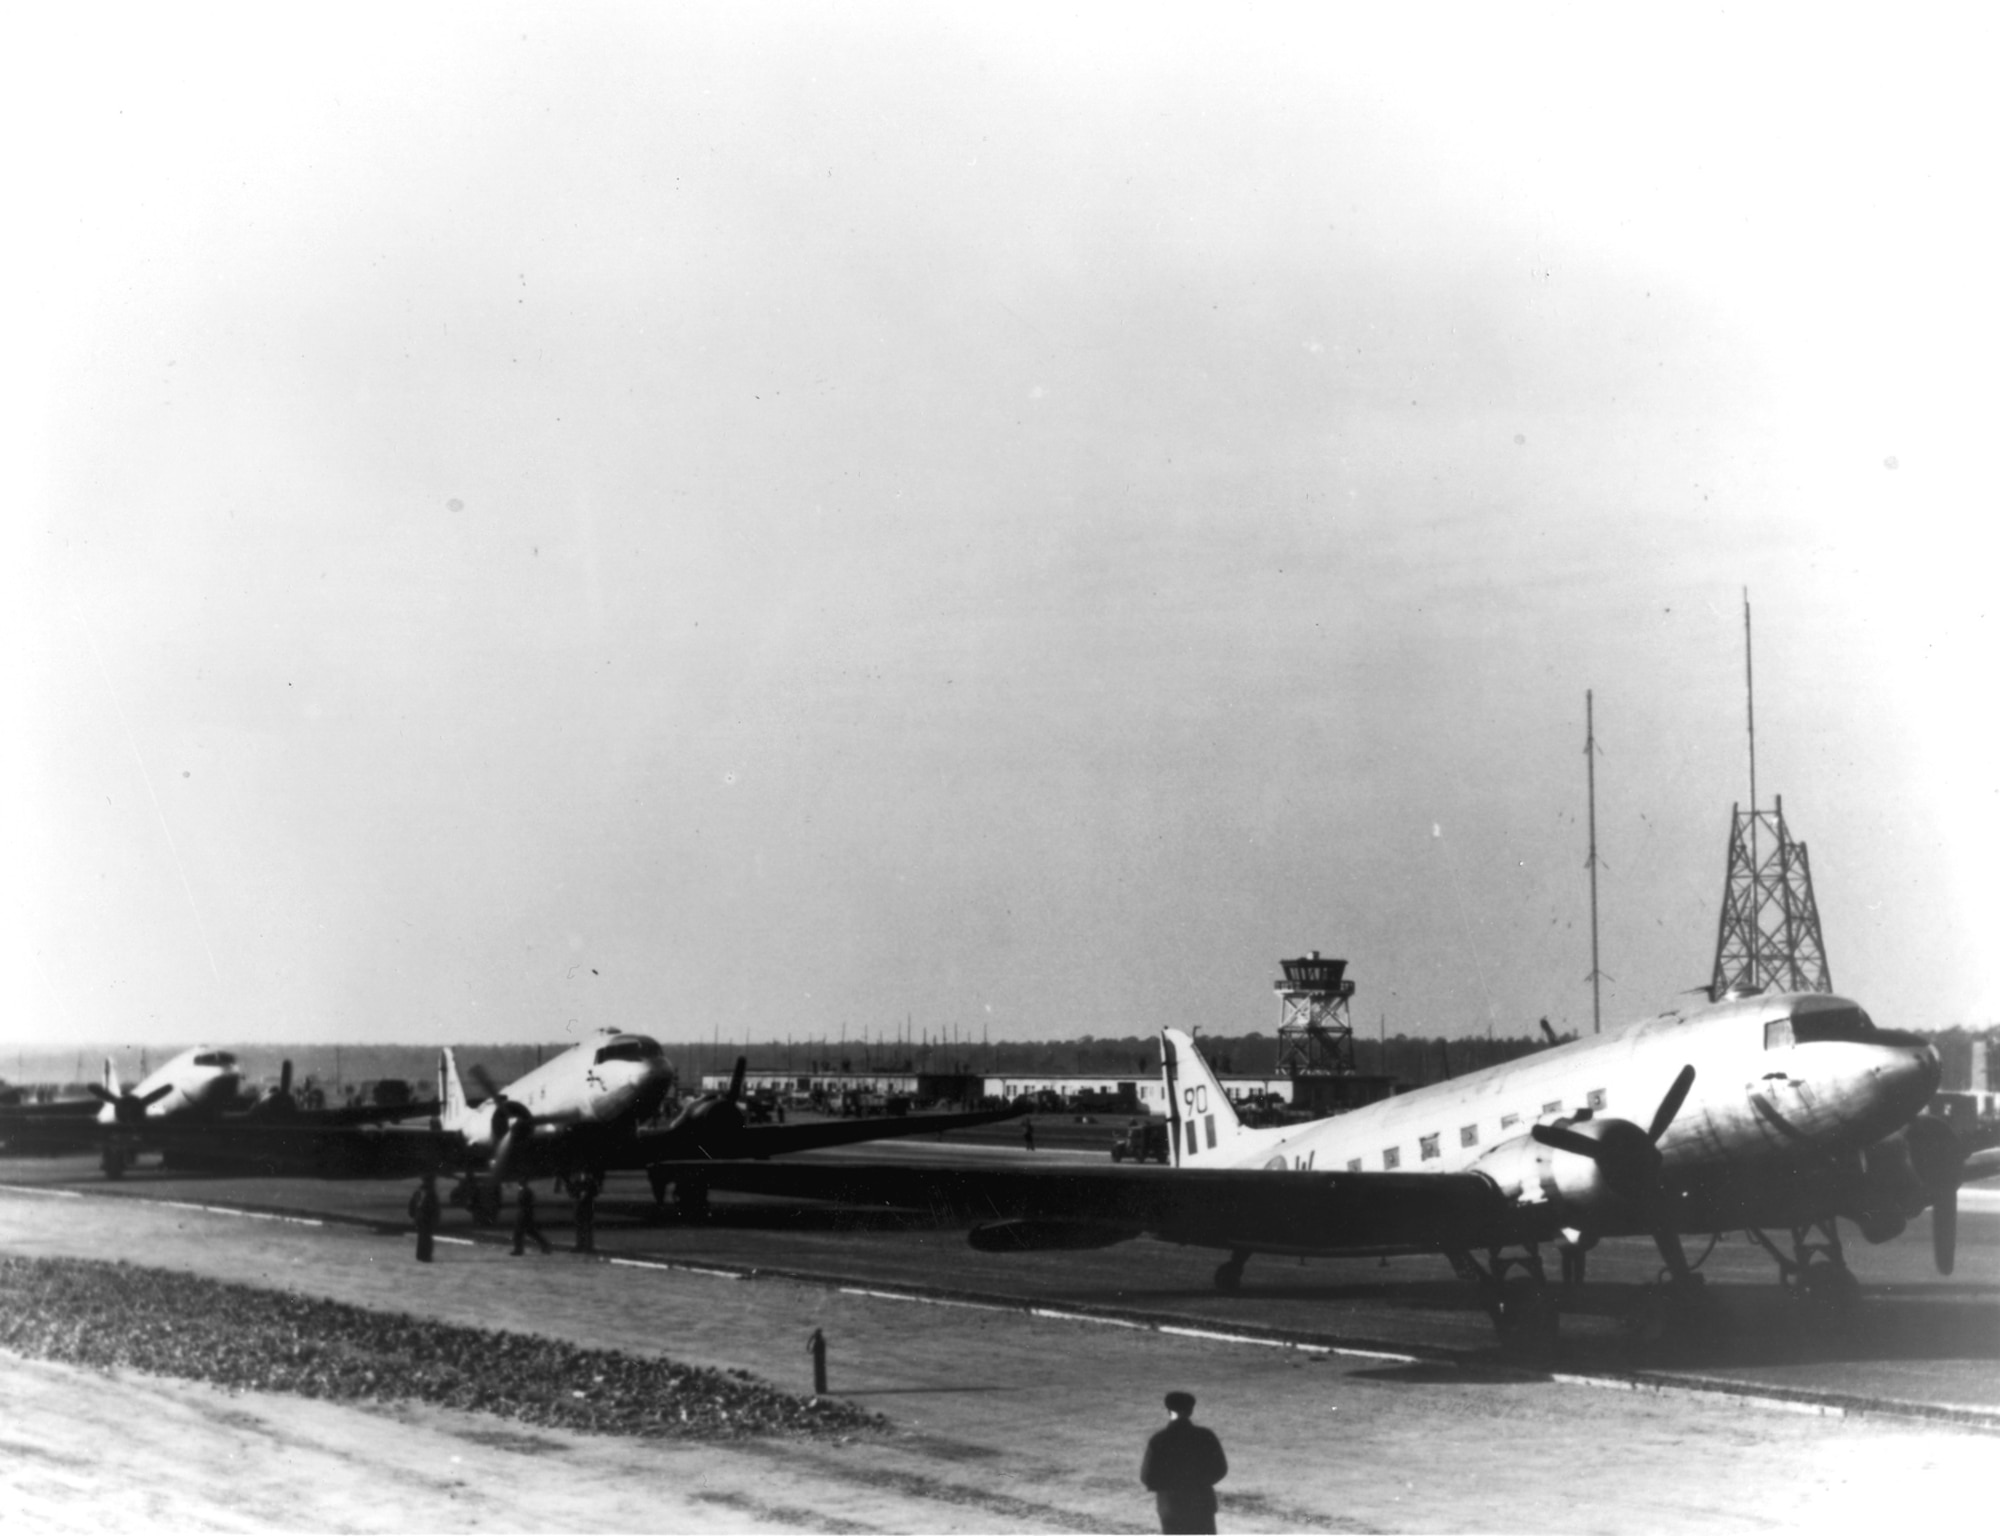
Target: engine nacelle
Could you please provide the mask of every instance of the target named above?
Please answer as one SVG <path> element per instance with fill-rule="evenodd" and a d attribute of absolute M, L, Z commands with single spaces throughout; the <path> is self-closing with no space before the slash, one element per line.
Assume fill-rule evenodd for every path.
<path fill-rule="evenodd" d="M 1898 1132 L 1864 1149 L 1858 1156 L 1859 1169 L 1852 1196 L 1839 1212 L 1855 1222 L 1868 1242 L 1879 1243 L 1901 1234 L 1910 1219 L 1935 1203 L 1939 1186 L 1955 1182 L 1957 1151 L 1952 1131 L 1942 1121 L 1921 1117 Z"/>
<path fill-rule="evenodd" d="M 1495 1146 L 1470 1166 L 1493 1181 L 1504 1198 L 1523 1211 L 1546 1210 L 1550 1232 L 1567 1228 L 1599 1234 L 1647 1231 L 1646 1196 L 1657 1180 L 1658 1154 L 1643 1129 L 1631 1122 L 1615 1118 L 1560 1123 L 1567 1133 L 1593 1143 L 1600 1149 L 1596 1157 L 1539 1142 L 1527 1133 Z"/>

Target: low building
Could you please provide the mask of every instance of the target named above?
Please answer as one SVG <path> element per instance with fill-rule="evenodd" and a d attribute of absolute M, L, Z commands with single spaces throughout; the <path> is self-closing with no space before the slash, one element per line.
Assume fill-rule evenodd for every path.
<path fill-rule="evenodd" d="M 837 1104 L 848 1094 L 874 1095 L 917 1103 L 976 1102 L 983 1098 L 1007 1101 L 1051 1095 L 1064 1106 L 1110 1114 L 1124 1113 L 1163 1116 L 1167 1113 L 1163 1081 L 1157 1076 L 1034 1073 L 966 1074 L 904 1070 L 814 1071 L 784 1072 L 747 1068 L 744 1081 L 745 1093 L 811 1097 Z M 1232 1101 L 1292 1101 L 1292 1080 L 1286 1076 L 1226 1076 L 1219 1078 Z M 708 1073 L 700 1079 L 703 1093 L 725 1092 L 731 1076 L 726 1073 Z"/>
<path fill-rule="evenodd" d="M 917 1104 L 973 1102 L 984 1092 L 982 1078 L 976 1074 L 887 1069 L 852 1071 L 774 1071 L 751 1068 L 745 1072 L 745 1093 L 817 1098 L 837 1104 L 848 1094 L 874 1095 L 887 1099 L 904 1099 Z M 700 1087 L 705 1094 L 726 1091 L 731 1078 L 728 1073 L 703 1074 Z"/>

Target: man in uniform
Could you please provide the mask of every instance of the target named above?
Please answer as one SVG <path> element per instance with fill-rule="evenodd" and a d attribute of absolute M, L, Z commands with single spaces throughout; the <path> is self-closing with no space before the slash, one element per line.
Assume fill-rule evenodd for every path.
<path fill-rule="evenodd" d="M 440 1204 L 433 1175 L 425 1174 L 419 1188 L 414 1192 L 409 1205 L 409 1211 L 416 1227 L 416 1259 L 420 1262 L 433 1262 L 434 1238 L 440 1215 Z"/>
<path fill-rule="evenodd" d="M 1215 1433 L 1190 1421 L 1195 1399 L 1185 1391 L 1166 1393 L 1169 1423 L 1149 1439 L 1139 1472 L 1143 1486 L 1155 1493 L 1162 1533 L 1214 1533 L 1217 1505 L 1214 1486 L 1227 1475 L 1226 1457 Z"/>
<path fill-rule="evenodd" d="M 586 1254 L 595 1252 L 594 1219 L 594 1207 L 601 1183 L 595 1174 L 584 1174 L 575 1181 L 574 1246 L 576 1252 Z"/>
<path fill-rule="evenodd" d="M 527 1240 L 532 1239 L 544 1254 L 552 1252 L 552 1246 L 536 1222 L 534 1212 L 535 1197 L 528 1182 L 524 1179 L 519 1185 L 512 1251 L 517 1257 L 524 1253 Z"/>

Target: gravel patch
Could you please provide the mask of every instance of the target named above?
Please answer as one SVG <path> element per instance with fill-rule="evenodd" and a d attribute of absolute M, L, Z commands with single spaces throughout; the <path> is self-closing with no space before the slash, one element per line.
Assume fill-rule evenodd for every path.
<path fill-rule="evenodd" d="M 333 1401 L 410 1401 L 501 1416 L 523 1423 L 589 1433 L 677 1439 L 730 1440 L 764 1436 L 835 1438 L 884 1427 L 887 1421 L 839 1400 L 783 1393 L 740 1371 L 719 1371 L 521 1334 L 449 1324 L 276 1290 L 217 1281 L 178 1271 L 79 1259 L 0 1258 L 0 1349 L 107 1372 L 122 1369 L 207 1382 L 232 1390 L 268 1391 Z"/>

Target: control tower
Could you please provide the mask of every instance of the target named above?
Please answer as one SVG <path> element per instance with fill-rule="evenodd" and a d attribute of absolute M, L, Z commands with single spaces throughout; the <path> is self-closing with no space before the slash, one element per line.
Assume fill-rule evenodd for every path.
<path fill-rule="evenodd" d="M 1307 957 L 1281 960 L 1283 979 L 1272 984 L 1281 1002 L 1277 1071 L 1293 1079 L 1292 1109 L 1321 1117 L 1387 1097 L 1394 1090 L 1391 1078 L 1357 1073 L 1349 1003 L 1356 990 L 1354 982 L 1345 978 L 1345 959 L 1324 959 L 1316 949 Z"/>

